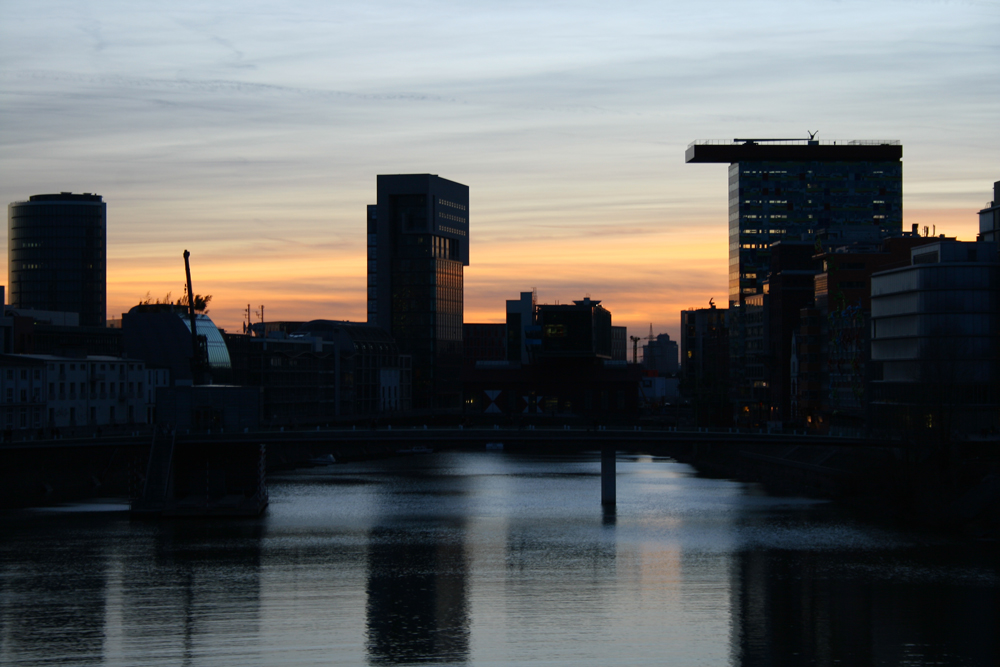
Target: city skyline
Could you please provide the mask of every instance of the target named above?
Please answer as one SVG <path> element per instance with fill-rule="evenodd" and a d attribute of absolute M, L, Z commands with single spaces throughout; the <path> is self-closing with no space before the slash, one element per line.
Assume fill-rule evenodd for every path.
<path fill-rule="evenodd" d="M 156 13 L 100 2 L 85 8 L 44 3 L 9 3 L 1 33 L 0 191 L 8 203 L 51 192 L 97 192 L 108 203 L 108 317 L 118 316 L 147 295 L 182 294 L 184 248 L 191 250 L 196 293 L 213 294 L 210 315 L 220 326 L 237 331 L 246 305 L 266 305 L 267 319 L 366 319 L 366 208 L 378 173 L 434 173 L 470 187 L 471 263 L 465 274 L 465 322 L 503 322 L 505 301 L 535 286 L 541 302 L 600 299 L 630 334 L 677 333 L 680 309 L 722 302 L 727 292 L 727 204 L 724 166 L 684 165 L 684 149 L 692 140 L 805 135 L 807 127 L 824 140 L 897 139 L 903 143 L 903 222 L 973 241 L 977 212 L 991 196 L 1000 112 L 1000 4 L 819 3 L 805 10 L 787 3 L 636 5 L 612 10 L 585 5 L 463 7 L 437 2 L 419 13 L 397 2 L 362 8 L 299 4 L 287 9 L 217 3 L 206 9 L 184 4 Z"/>

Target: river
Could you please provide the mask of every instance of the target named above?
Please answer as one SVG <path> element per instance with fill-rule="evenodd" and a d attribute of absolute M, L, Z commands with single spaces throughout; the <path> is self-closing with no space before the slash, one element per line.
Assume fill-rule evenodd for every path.
<path fill-rule="evenodd" d="M 530 456 L 491 451 L 439 453 L 290 472 L 270 478 L 271 505 L 260 519 L 135 522 L 113 501 L 0 513 L 0 665 L 206 665 L 703 665 L 1000 665 L 1000 563 L 997 546 L 888 527 L 853 517 L 826 502 L 768 495 L 755 485 L 701 477 L 689 466 L 662 458 L 619 456 L 616 510 L 601 510 L 599 456 Z"/>

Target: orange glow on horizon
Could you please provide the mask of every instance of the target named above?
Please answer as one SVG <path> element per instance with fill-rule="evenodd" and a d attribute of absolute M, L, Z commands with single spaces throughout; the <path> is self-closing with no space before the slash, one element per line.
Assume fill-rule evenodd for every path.
<path fill-rule="evenodd" d="M 498 238 L 494 227 L 482 235 L 487 240 L 472 243 L 471 264 L 465 271 L 465 322 L 504 322 L 506 301 L 536 287 L 540 303 L 567 303 L 589 294 L 611 311 L 614 324 L 628 326 L 630 335 L 646 335 L 652 322 L 654 332 L 678 336 L 680 310 L 707 307 L 710 298 L 721 308 L 727 305 L 728 249 L 724 223 L 695 226 L 661 226 L 660 230 L 629 234 L 599 233 L 572 238 Z M 253 314 L 263 304 L 267 321 L 326 319 L 366 321 L 366 262 L 363 236 L 353 242 L 339 245 L 297 243 L 265 252 L 241 253 L 238 247 L 207 244 L 204 249 L 192 248 L 192 269 L 195 292 L 214 295 L 208 313 L 219 326 L 231 331 L 241 331 L 248 302 Z M 170 292 L 174 301 L 182 296 L 184 281 L 182 247 L 172 256 L 129 256 L 127 244 L 122 255 L 110 248 L 108 286 L 108 317 L 119 317 L 148 294 L 155 300 Z M 914 223 L 961 240 L 974 240 L 979 221 L 965 209 L 906 209 L 905 228 Z"/>

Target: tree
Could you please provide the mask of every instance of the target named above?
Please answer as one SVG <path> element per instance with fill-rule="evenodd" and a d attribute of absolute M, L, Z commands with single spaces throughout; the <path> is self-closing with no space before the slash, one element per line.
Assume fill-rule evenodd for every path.
<path fill-rule="evenodd" d="M 171 304 L 171 292 L 168 292 L 162 299 L 158 298 L 154 302 L 149 291 L 148 290 L 144 298 L 140 300 L 139 305 L 164 304 Z"/>
<path fill-rule="evenodd" d="M 194 310 L 200 313 L 207 314 L 207 307 L 212 298 L 212 295 L 207 295 L 203 296 L 195 293 L 194 302 Z M 189 303 L 187 293 L 175 303 L 180 306 L 188 307 Z"/>

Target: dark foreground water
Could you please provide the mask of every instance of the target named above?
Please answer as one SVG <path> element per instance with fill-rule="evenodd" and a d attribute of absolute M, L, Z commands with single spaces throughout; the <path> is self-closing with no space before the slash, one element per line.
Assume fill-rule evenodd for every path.
<path fill-rule="evenodd" d="M 687 465 L 647 458 L 620 458 L 618 465 L 618 508 L 613 515 L 601 511 L 597 457 L 527 457 L 487 452 L 439 454 L 310 470 L 272 478 L 270 508 L 260 520 L 132 523 L 117 505 L 91 505 L 0 514 L 0 665 L 333 665 L 378 664 L 559 665 L 1000 665 L 1000 566 L 995 548 L 851 521 L 823 502 L 766 496 L 752 485 L 697 477 Z"/>

